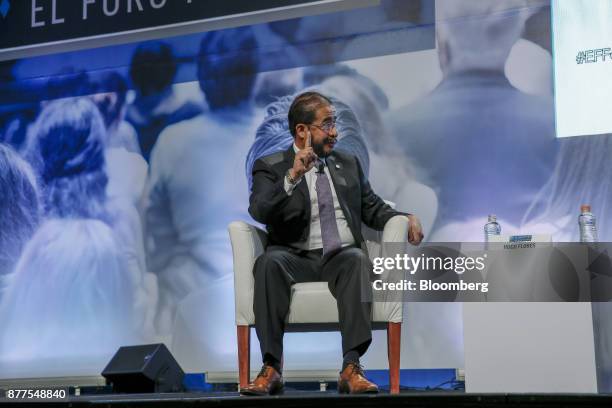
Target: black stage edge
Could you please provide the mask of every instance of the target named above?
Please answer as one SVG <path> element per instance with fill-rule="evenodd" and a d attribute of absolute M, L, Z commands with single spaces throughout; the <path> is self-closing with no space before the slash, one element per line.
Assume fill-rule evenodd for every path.
<path fill-rule="evenodd" d="M 383 393 L 376 395 L 338 395 L 335 391 L 319 392 L 314 391 L 304 392 L 295 391 L 272 397 L 242 397 L 235 393 L 189 393 L 155 394 L 125 394 L 105 395 L 71 396 L 69 400 L 54 403 L 53 406 L 79 407 L 91 406 L 100 407 L 179 407 L 275 407 L 292 408 L 313 407 L 322 408 L 327 406 L 342 407 L 466 407 L 519 407 L 523 408 L 550 407 L 612 407 L 612 395 L 570 394 L 564 395 L 556 394 L 467 394 L 463 392 L 447 391 L 435 391 L 405 392 L 398 395 L 391 395 Z"/>

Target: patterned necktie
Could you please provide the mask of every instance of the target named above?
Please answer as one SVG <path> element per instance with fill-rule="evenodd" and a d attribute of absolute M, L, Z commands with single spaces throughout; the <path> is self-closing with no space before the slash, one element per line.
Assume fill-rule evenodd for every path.
<path fill-rule="evenodd" d="M 316 188 L 320 221 L 322 241 L 323 245 L 323 255 L 340 248 L 341 246 L 341 241 L 337 225 L 334 206 L 331 186 L 328 178 L 324 170 L 325 164 L 320 160 L 317 165 L 318 170 L 316 173 Z"/>

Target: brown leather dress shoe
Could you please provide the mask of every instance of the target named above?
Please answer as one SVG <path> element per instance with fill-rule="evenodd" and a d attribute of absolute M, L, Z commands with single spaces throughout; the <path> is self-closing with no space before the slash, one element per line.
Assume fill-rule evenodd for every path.
<path fill-rule="evenodd" d="M 256 396 L 275 395 L 283 392 L 283 386 L 284 388 L 282 377 L 272 366 L 264 365 L 255 379 L 247 386 L 240 389 L 240 395 Z"/>
<path fill-rule="evenodd" d="M 355 394 L 368 393 L 378 393 L 378 386 L 365 378 L 362 367 L 357 364 L 349 363 L 345 369 L 340 374 L 338 385 L 338 392 L 341 393 Z"/>

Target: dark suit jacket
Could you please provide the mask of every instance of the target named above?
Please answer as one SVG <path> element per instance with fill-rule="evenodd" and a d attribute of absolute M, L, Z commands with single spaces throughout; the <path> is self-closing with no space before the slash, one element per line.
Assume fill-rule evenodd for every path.
<path fill-rule="evenodd" d="M 250 197 L 249 213 L 257 221 L 266 225 L 270 244 L 288 246 L 292 243 L 308 240 L 311 214 L 311 206 L 308 188 L 305 180 L 300 181 L 290 197 L 284 189 L 284 179 L 287 172 L 293 165 L 295 154 L 292 145 L 288 150 L 272 154 L 257 160 L 253 167 L 253 185 Z M 361 247 L 364 241 L 361 232 L 361 222 L 376 230 L 382 230 L 389 219 L 395 215 L 406 214 L 394 210 L 375 194 L 364 174 L 356 157 L 334 150 L 326 160 L 337 195 L 338 200 L 357 245 Z"/>

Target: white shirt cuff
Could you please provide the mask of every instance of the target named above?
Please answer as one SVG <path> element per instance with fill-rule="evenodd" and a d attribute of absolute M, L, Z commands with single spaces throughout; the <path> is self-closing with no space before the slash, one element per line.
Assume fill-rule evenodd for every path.
<path fill-rule="evenodd" d="M 287 194 L 291 197 L 292 193 L 301 180 L 301 179 L 302 178 L 298 179 L 297 183 L 293 184 L 289 183 L 289 182 L 286 176 L 284 178 L 284 188 Z"/>

